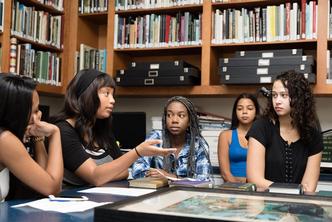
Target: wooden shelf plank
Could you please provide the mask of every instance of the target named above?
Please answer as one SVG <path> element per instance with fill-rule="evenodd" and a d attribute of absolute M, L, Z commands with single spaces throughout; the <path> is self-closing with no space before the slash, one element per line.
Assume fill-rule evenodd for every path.
<path fill-rule="evenodd" d="M 57 86 L 45 84 L 38 84 L 37 86 L 37 90 L 40 94 L 47 95 L 64 95 L 63 86 Z"/>
<path fill-rule="evenodd" d="M 212 85 L 208 86 L 201 86 L 183 87 L 185 86 L 177 87 L 116 87 L 116 96 L 132 96 L 137 97 L 141 96 L 162 97 L 167 97 L 176 95 L 197 96 L 233 96 L 238 95 L 243 92 L 247 92 L 256 93 L 258 88 L 262 86 L 243 86 L 239 85 L 235 86 L 235 85 L 230 86 L 222 85 Z"/>

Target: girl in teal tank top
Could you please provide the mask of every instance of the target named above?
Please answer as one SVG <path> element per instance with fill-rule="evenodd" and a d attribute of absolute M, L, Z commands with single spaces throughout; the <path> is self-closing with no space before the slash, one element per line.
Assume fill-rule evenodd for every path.
<path fill-rule="evenodd" d="M 226 182 L 246 182 L 246 162 L 248 142 L 245 138 L 245 136 L 251 126 L 253 122 L 259 114 L 259 107 L 258 102 L 255 96 L 251 94 L 243 93 L 237 97 L 234 103 L 232 114 L 232 120 L 231 129 L 221 132 L 219 136 L 218 143 L 218 154 L 219 164 L 221 175 Z"/>

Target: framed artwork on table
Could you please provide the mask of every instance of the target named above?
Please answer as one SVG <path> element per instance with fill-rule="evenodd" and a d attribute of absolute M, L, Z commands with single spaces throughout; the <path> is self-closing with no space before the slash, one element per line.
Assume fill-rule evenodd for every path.
<path fill-rule="evenodd" d="M 138 221 L 151 222 L 173 221 L 180 222 L 191 221 L 195 222 L 202 221 L 244 221 L 248 222 L 253 221 L 257 222 L 266 221 L 302 221 L 306 222 L 327 221 L 332 221 L 332 198 L 307 195 L 273 194 L 267 193 L 236 191 L 227 191 L 215 189 L 180 187 L 174 187 L 163 189 L 149 194 L 119 202 L 99 207 L 95 209 L 95 222 L 107 221 L 128 222 L 134 222 Z"/>

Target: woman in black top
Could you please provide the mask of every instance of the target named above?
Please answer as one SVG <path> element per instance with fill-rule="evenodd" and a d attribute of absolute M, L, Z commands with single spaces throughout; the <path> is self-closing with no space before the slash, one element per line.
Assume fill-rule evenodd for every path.
<path fill-rule="evenodd" d="M 79 71 L 71 81 L 67 88 L 63 109 L 53 120 L 60 129 L 64 164 L 64 179 L 67 183 L 77 185 L 91 184 L 97 186 L 104 184 L 110 181 L 126 179 L 128 176 L 128 169 L 131 165 L 139 157 L 143 156 L 166 155 L 175 152 L 175 148 L 161 149 L 155 146 L 161 142 L 160 140 L 148 140 L 143 142 L 130 151 L 122 155 L 113 135 L 111 127 L 111 116 L 115 102 L 114 96 L 115 88 L 115 82 L 108 74 L 92 69 L 85 69 Z"/>
<path fill-rule="evenodd" d="M 258 187 L 265 188 L 269 187 L 273 182 L 290 183 L 295 183 L 302 184 L 306 191 L 315 192 L 320 172 L 320 164 L 323 147 L 322 137 L 320 133 L 320 125 L 316 114 L 314 97 L 308 82 L 303 75 L 291 70 L 278 76 L 273 84 L 272 91 L 263 118 L 256 120 L 247 135 L 249 142 L 247 161 L 247 174 L 248 182 L 255 183 Z"/>

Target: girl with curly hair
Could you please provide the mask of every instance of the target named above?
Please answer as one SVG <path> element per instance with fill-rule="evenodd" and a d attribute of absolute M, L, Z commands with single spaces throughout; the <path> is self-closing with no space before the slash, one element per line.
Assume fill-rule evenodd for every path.
<path fill-rule="evenodd" d="M 320 164 L 323 147 L 320 125 L 316 112 L 314 96 L 308 82 L 303 75 L 294 71 L 288 71 L 278 76 L 273 84 L 272 91 L 263 118 L 256 120 L 246 136 L 249 140 L 248 154 L 247 159 L 247 176 L 248 182 L 253 182 L 259 187 L 264 188 L 268 188 L 273 182 L 302 184 L 305 191 L 315 192 L 320 172 Z"/>

